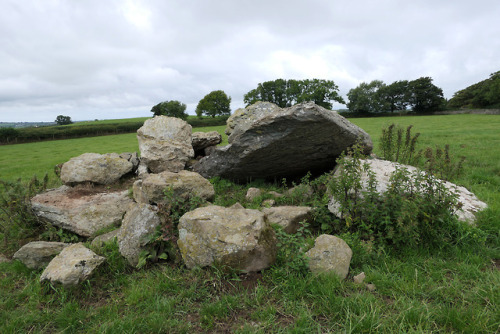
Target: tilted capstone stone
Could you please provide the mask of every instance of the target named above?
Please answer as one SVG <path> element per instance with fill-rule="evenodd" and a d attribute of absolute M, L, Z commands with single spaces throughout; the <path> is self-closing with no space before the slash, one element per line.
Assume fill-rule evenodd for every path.
<path fill-rule="evenodd" d="M 322 172 L 331 170 L 335 165 L 337 157 L 346 149 L 359 142 L 362 146 L 365 154 L 372 151 L 372 142 L 370 136 L 362 129 L 351 123 L 334 111 L 328 110 L 311 102 L 307 102 L 283 109 L 268 103 L 262 107 L 272 109 L 268 112 L 260 111 L 261 117 L 247 117 L 241 122 L 236 122 L 228 139 L 229 145 L 222 147 L 217 147 L 213 153 L 203 158 L 192 169 L 208 179 L 215 176 L 242 181 L 254 178 L 268 178 L 301 176 L 309 172 Z"/>

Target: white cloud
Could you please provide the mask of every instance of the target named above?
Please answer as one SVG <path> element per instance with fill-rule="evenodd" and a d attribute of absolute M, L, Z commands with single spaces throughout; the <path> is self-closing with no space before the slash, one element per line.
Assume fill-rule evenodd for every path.
<path fill-rule="evenodd" d="M 430 75 L 448 98 L 458 90 L 486 78 L 498 68 L 500 56 L 500 5 L 497 0 L 416 1 L 403 3 L 395 0 L 369 1 L 338 1 L 318 0 L 293 3 L 285 0 L 241 2 L 230 0 L 201 1 L 119 0 L 102 1 L 22 0 L 3 0 L 0 7 L 0 121 L 52 121 L 59 114 L 69 115 L 75 120 L 149 116 L 152 105 L 164 100 L 179 100 L 188 105 L 188 110 L 194 112 L 197 102 L 212 90 L 221 89 L 231 96 L 233 109 L 243 106 L 243 95 L 261 82 L 281 78 L 321 78 L 335 81 L 343 96 L 361 82 L 379 79 L 388 82 Z"/>

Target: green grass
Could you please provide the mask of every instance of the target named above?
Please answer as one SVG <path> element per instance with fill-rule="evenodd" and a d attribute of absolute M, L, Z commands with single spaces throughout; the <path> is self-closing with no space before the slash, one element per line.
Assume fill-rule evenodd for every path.
<path fill-rule="evenodd" d="M 85 284 L 72 292 L 38 283 L 41 271 L 31 271 L 18 262 L 0 264 L 0 333 L 44 332 L 87 333 L 140 333 L 163 332 L 174 333 L 223 332 L 246 333 L 314 333 L 339 332 L 353 333 L 370 332 L 390 333 L 423 332 L 495 333 L 500 331 L 500 276 L 499 269 L 500 249 L 499 234 L 500 216 L 500 117 L 492 115 L 447 115 L 391 118 L 350 119 L 371 134 L 377 154 L 378 138 L 382 127 L 394 122 L 403 126 L 414 124 L 414 130 L 422 133 L 419 140 L 424 146 L 451 144 L 451 151 L 467 157 L 464 173 L 457 181 L 478 194 L 490 207 L 479 219 L 478 226 L 490 235 L 488 244 L 466 247 L 447 247 L 443 249 L 407 249 L 400 252 L 375 249 L 365 254 L 355 253 L 347 280 L 341 281 L 333 276 L 315 276 L 283 266 L 275 266 L 258 275 L 250 276 L 224 272 L 217 268 L 190 270 L 175 266 L 158 264 L 139 271 L 128 268 L 113 245 L 96 251 L 108 258 L 107 263 Z M 24 179 L 52 171 L 54 165 L 85 152 L 114 152 L 137 151 L 137 139 L 132 134 L 8 146 L 0 146 L 0 178 L 16 179 L 20 175 Z M 222 204 L 243 199 L 245 188 L 223 181 L 217 184 L 217 203 Z M 366 282 L 376 284 L 374 292 L 352 282 L 352 276 L 363 271 L 367 275 Z M 267 185 L 260 180 L 251 185 L 276 189 L 282 185 Z M 224 127 L 199 128 L 195 131 L 223 131 Z"/>

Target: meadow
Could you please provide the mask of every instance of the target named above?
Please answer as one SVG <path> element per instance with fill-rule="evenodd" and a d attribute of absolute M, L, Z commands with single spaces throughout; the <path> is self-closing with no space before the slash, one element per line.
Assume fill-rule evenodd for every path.
<path fill-rule="evenodd" d="M 414 132 L 420 132 L 420 146 L 450 145 L 450 151 L 456 156 L 465 156 L 464 172 L 454 182 L 467 187 L 490 207 L 478 216 L 477 229 L 469 229 L 468 233 L 484 236 L 483 242 L 465 245 L 457 244 L 435 249 L 421 247 L 396 250 L 383 248 L 369 249 L 352 246 L 355 251 L 348 278 L 342 281 L 331 275 L 316 276 L 302 272 L 287 264 L 288 253 L 281 249 L 276 266 L 260 273 L 248 275 L 225 271 L 217 267 L 189 270 L 171 263 L 153 264 L 141 270 L 130 269 L 120 257 L 114 244 L 98 251 L 108 258 L 107 264 L 88 281 L 75 290 L 70 291 L 38 283 L 41 271 L 31 271 L 18 262 L 0 263 L 0 333 L 42 332 L 47 333 L 195 333 L 199 332 L 272 333 L 382 332 L 441 332 L 494 333 L 500 330 L 500 117 L 495 115 L 445 115 L 441 116 L 414 116 L 349 119 L 372 135 L 376 155 L 380 153 L 378 145 L 381 128 L 393 123 L 403 126 L 414 125 Z M 86 152 L 124 152 L 139 151 L 135 134 L 123 134 L 98 137 L 0 146 L 0 180 L 28 180 L 35 174 L 40 177 L 49 172 L 52 187 L 60 184 L 53 174 L 54 166 Z M 233 201 L 244 198 L 245 187 L 221 181 L 216 187 L 217 197 L 230 196 Z M 375 284 L 374 292 L 353 282 L 351 277 L 365 271 L 367 283 Z M 282 185 L 270 184 L 258 180 L 252 185 L 279 190 Z M 224 130 L 224 126 L 194 129 L 198 131 Z M 0 253 L 11 256 L 12 250 L 0 249 Z M 288 245 L 292 247 L 295 239 L 291 238 Z M 475 236 L 463 235 L 475 241 Z"/>

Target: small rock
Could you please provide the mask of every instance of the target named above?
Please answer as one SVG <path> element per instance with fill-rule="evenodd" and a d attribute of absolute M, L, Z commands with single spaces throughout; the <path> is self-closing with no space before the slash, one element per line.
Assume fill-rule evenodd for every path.
<path fill-rule="evenodd" d="M 13 258 L 20 261 L 24 264 L 29 268 L 34 269 L 40 269 L 46 267 L 53 258 L 61 252 L 64 248 L 69 246 L 69 244 L 58 242 L 35 241 L 27 244 L 22 247 L 14 254 Z"/>
<path fill-rule="evenodd" d="M 273 197 L 278 198 L 283 197 L 284 195 L 275 191 L 270 191 L 267 193 L 273 196 Z"/>
<path fill-rule="evenodd" d="M 310 220 L 311 207 L 289 206 L 278 206 L 280 207 L 275 207 L 263 209 L 262 211 L 266 216 L 267 221 L 272 224 L 278 224 L 283 227 L 284 231 L 287 233 L 292 234 L 296 233 L 300 226 L 300 222 L 306 222 Z"/>
<path fill-rule="evenodd" d="M 370 283 L 371 284 L 365 284 L 366 288 L 371 292 L 375 291 L 376 290 L 376 286 L 375 285 Z"/>
<path fill-rule="evenodd" d="M 258 188 L 256 188 L 252 187 L 248 189 L 245 197 L 248 202 L 250 202 L 254 200 L 256 198 L 262 195 L 262 191 Z"/>
<path fill-rule="evenodd" d="M 309 259 L 309 268 L 313 273 L 328 272 L 333 272 L 343 279 L 345 279 L 348 273 L 351 259 L 352 257 L 352 251 L 345 241 L 337 237 L 324 234 L 318 237 L 315 241 L 315 246 L 305 254 Z"/>
<path fill-rule="evenodd" d="M 47 280 L 53 283 L 59 283 L 66 287 L 75 286 L 89 277 L 97 267 L 105 261 L 104 257 L 99 256 L 87 248 L 81 243 L 74 244 L 63 249 L 60 254 L 55 257 L 48 265 L 43 272 L 40 278 L 40 283 Z"/>
<path fill-rule="evenodd" d="M 236 210 L 241 209 L 246 209 L 238 202 L 234 204 L 230 207 L 228 208 Z"/>
<path fill-rule="evenodd" d="M 365 278 L 366 277 L 364 272 L 361 272 L 361 273 L 353 277 L 354 283 L 358 284 L 362 284 Z"/>
<path fill-rule="evenodd" d="M 267 199 L 262 202 L 262 206 L 266 208 L 269 208 L 275 205 L 276 203 L 276 201 L 272 199 Z"/>
<path fill-rule="evenodd" d="M 116 239 L 120 230 L 119 228 L 104 234 L 98 236 L 94 238 L 91 244 L 92 247 L 101 247 L 105 244 L 111 242 L 115 239 Z"/>

